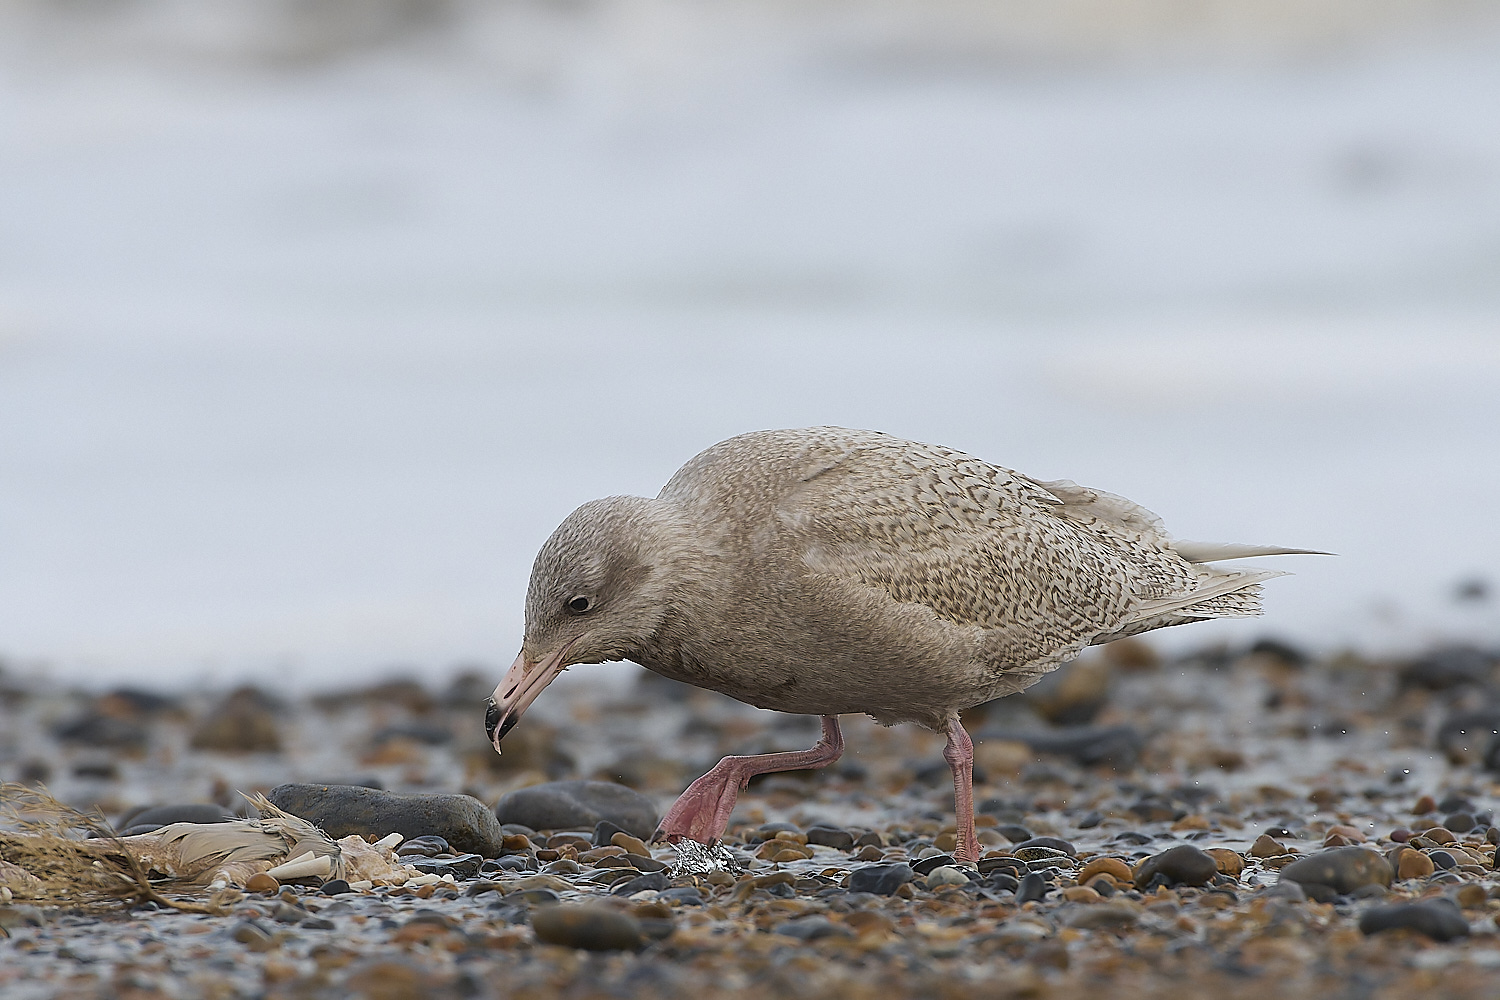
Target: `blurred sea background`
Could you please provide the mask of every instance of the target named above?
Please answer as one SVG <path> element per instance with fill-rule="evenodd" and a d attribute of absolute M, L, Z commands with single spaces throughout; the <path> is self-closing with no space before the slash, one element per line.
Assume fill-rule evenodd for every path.
<path fill-rule="evenodd" d="M 1043 479 L 1068 478 L 1144 503 L 1180 538 L 1300 545 L 1339 553 L 1269 562 L 1296 575 L 1269 584 L 1264 619 L 1186 627 L 1152 636 L 1167 649 L 1276 636 L 1317 651 L 1409 652 L 1439 641 L 1500 644 L 1500 2 L 1419 0 L 868 0 L 0 0 L 0 654 L 9 670 L 94 683 L 191 684 L 245 679 L 302 689 L 403 670 L 436 678 L 473 663 L 498 672 L 518 647 L 529 563 L 545 536 L 576 504 L 602 495 L 655 492 L 684 460 L 715 441 L 750 429 L 834 422 L 946 444 Z"/>

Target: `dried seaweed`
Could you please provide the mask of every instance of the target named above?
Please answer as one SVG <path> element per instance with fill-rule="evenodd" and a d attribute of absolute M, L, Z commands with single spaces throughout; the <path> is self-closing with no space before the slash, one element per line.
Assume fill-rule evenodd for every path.
<path fill-rule="evenodd" d="M 11 862 L 31 873 L 41 884 L 42 898 L 33 901 L 41 904 L 93 908 L 123 905 L 127 908 L 148 903 L 186 912 L 218 914 L 225 910 L 218 898 L 206 903 L 174 899 L 163 894 L 135 853 L 128 849 L 109 822 L 97 810 L 88 814 L 58 801 L 44 789 L 9 782 L 0 784 L 0 801 L 12 829 L 0 831 L 0 860 Z"/>

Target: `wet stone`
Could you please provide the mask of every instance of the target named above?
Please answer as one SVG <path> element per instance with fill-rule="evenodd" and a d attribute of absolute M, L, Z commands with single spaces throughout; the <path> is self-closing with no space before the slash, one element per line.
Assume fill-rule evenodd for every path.
<path fill-rule="evenodd" d="M 257 893 L 275 893 L 280 891 L 280 884 L 276 878 L 264 872 L 250 876 L 246 881 L 244 887 L 246 891 Z"/>
<path fill-rule="evenodd" d="M 276 942 L 269 932 L 252 921 L 245 921 L 235 926 L 231 932 L 231 938 L 251 951 L 258 952 L 270 951 L 276 947 Z"/>
<path fill-rule="evenodd" d="M 854 845 L 854 836 L 848 831 L 840 828 L 819 825 L 815 825 L 808 828 L 806 832 L 809 844 L 843 850 L 850 850 Z"/>
<path fill-rule="evenodd" d="M 592 829 L 602 820 L 607 820 L 629 834 L 642 839 L 649 838 L 655 830 L 659 818 L 654 802 L 648 797 L 626 786 L 609 782 L 576 780 L 544 783 L 517 790 L 501 797 L 493 815 L 502 823 L 520 823 L 537 830 Z"/>
<path fill-rule="evenodd" d="M 1008 856 L 995 858 L 983 858 L 977 863 L 977 868 L 981 875 L 988 875 L 996 872 L 1007 871 L 1019 877 L 1029 873 L 1031 869 L 1025 862 L 1017 858 Z"/>
<path fill-rule="evenodd" d="M 913 870 L 916 874 L 925 876 L 937 868 L 945 866 L 951 866 L 955 864 L 955 860 L 952 855 L 944 853 L 936 853 L 910 863 Z"/>
<path fill-rule="evenodd" d="M 667 876 L 664 872 L 652 872 L 635 877 L 616 885 L 611 889 L 611 893 L 615 895 L 629 896 L 642 891 L 660 891 L 668 888 L 669 884 Z"/>
<path fill-rule="evenodd" d="M 1110 843 L 1118 845 L 1137 846 L 1152 843 L 1152 837 L 1137 831 L 1123 831 L 1111 838 Z"/>
<path fill-rule="evenodd" d="M 467 854 L 451 858 L 414 858 L 407 862 L 419 872 L 425 874 L 450 875 L 457 881 L 469 879 L 477 874 L 484 860 L 479 854 Z"/>
<path fill-rule="evenodd" d="M 515 854 L 485 861 L 480 867 L 479 872 L 484 873 L 538 871 L 538 865 L 534 858 L 528 855 Z"/>
<path fill-rule="evenodd" d="M 355 786 L 284 784 L 273 788 L 267 797 L 275 806 L 316 824 L 336 839 L 351 835 L 383 837 L 394 831 L 409 839 L 430 836 L 442 837 L 454 849 L 493 858 L 502 852 L 504 835 L 496 818 L 480 801 L 468 795 L 446 794 L 397 793 Z"/>
<path fill-rule="evenodd" d="M 1021 878 L 1015 891 L 1015 900 L 1017 904 L 1023 904 L 1027 902 L 1041 900 L 1052 887 L 1040 873 L 1033 872 Z"/>
<path fill-rule="evenodd" d="M 1182 845 L 1170 849 L 1147 859 L 1138 866 L 1134 875 L 1136 887 L 1144 889 L 1154 884 L 1201 886 L 1209 884 L 1219 872 L 1215 859 L 1203 851 L 1190 845 Z"/>
<path fill-rule="evenodd" d="M 885 896 L 893 895 L 900 887 L 915 878 L 916 873 L 910 865 L 903 863 L 873 865 L 855 870 L 849 877 L 849 889 L 854 892 L 864 892 Z"/>
<path fill-rule="evenodd" d="M 1133 765 L 1144 746 L 1144 737 L 1131 724 L 1105 727 L 1085 726 L 1074 726 L 1042 731 L 984 731 L 982 739 L 1010 741 L 1024 743 L 1035 752 L 1063 756 L 1083 766 L 1109 764 L 1122 768 Z"/>
<path fill-rule="evenodd" d="M 1025 842 L 1033 838 L 1031 831 L 1022 826 L 1011 824 L 1002 824 L 991 828 L 1013 844 Z"/>
<path fill-rule="evenodd" d="M 279 753 L 283 747 L 277 716 L 278 702 L 254 687 L 243 687 L 233 692 L 203 715 L 190 737 L 189 744 L 193 749 L 229 753 Z"/>
<path fill-rule="evenodd" d="M 640 947 L 645 940 L 639 921 L 630 915 L 606 906 L 586 905 L 556 905 L 543 907 L 534 911 L 531 918 L 532 927 L 537 939 L 545 943 L 596 951 L 629 950 Z"/>
<path fill-rule="evenodd" d="M 134 752 L 143 752 L 149 744 L 150 736 L 148 728 L 137 721 L 87 713 L 54 727 L 53 734 L 60 742 L 77 744 L 98 748 L 109 748 Z"/>
<path fill-rule="evenodd" d="M 835 936 L 847 937 L 852 935 L 848 929 L 831 921 L 826 917 L 814 915 L 784 922 L 776 926 L 775 933 L 796 938 L 800 940 L 809 941 Z"/>
<path fill-rule="evenodd" d="M 965 886 L 969 884 L 969 878 L 961 869 L 949 866 L 941 866 L 933 869 L 927 873 L 924 882 L 928 889 L 935 889 L 945 886 Z"/>
<path fill-rule="evenodd" d="M 694 886 L 681 886 L 661 891 L 657 897 L 657 901 L 693 906 L 701 906 L 705 902 L 702 892 Z"/>
<path fill-rule="evenodd" d="M 1124 928 L 1132 926 L 1139 921 L 1140 910 L 1135 906 L 1123 900 L 1079 907 L 1067 915 L 1066 922 L 1070 927 L 1089 930 Z"/>
<path fill-rule="evenodd" d="M 983 878 L 983 883 L 985 887 L 997 890 L 1014 892 L 1018 890 L 1021 881 L 1012 874 L 1004 870 L 999 870 Z"/>
<path fill-rule="evenodd" d="M 595 825 L 591 837 L 592 846 L 596 848 L 613 845 L 613 835 L 626 832 L 616 824 L 608 820 L 599 820 Z"/>
<path fill-rule="evenodd" d="M 1337 895 L 1348 894 L 1364 886 L 1374 884 L 1390 886 L 1393 876 L 1391 865 L 1383 856 L 1361 847 L 1351 846 L 1328 850 L 1293 862 L 1280 870 L 1280 878 L 1285 881 L 1297 882 L 1312 894 L 1308 887 L 1314 885 L 1325 886 Z"/>
<path fill-rule="evenodd" d="M 1399 677 L 1403 685 L 1431 690 L 1445 690 L 1466 685 L 1481 685 L 1489 680 L 1496 660 L 1487 653 L 1468 647 L 1452 647 L 1433 651 L 1405 665 L 1399 670 Z"/>
<path fill-rule="evenodd" d="M 397 847 L 396 854 L 401 857 L 413 856 L 434 857 L 450 852 L 450 846 L 446 840 L 439 836 L 420 836 L 405 841 Z"/>
<path fill-rule="evenodd" d="M 319 891 L 324 895 L 329 896 L 335 896 L 352 892 L 349 882 L 343 879 L 333 879 L 326 882 L 321 886 Z"/>
<path fill-rule="evenodd" d="M 1018 854 L 1022 849 L 1039 847 L 1061 852 L 1071 857 L 1076 857 L 1077 851 L 1073 844 L 1060 838 L 1047 836 L 1037 836 L 1016 844 L 1013 850 Z"/>
<path fill-rule="evenodd" d="M 1408 929 L 1424 935 L 1436 941 L 1445 942 L 1469 935 L 1470 927 L 1457 906 L 1448 899 L 1433 899 L 1420 902 L 1375 907 L 1365 912 L 1360 918 L 1359 927 L 1364 934 L 1371 935 L 1391 930 Z"/>
<path fill-rule="evenodd" d="M 217 824 L 237 818 L 219 805 L 208 803 L 184 803 L 147 807 L 131 811 L 122 816 L 119 825 L 122 829 L 146 825 L 157 827 L 174 823 Z"/>

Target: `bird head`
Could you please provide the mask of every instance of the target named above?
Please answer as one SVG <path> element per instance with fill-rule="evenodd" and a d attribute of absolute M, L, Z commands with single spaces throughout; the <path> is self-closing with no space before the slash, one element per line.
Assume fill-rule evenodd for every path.
<path fill-rule="evenodd" d="M 662 530 L 658 502 L 634 497 L 616 497 L 587 503 L 572 513 L 544 544 L 534 563 L 526 600 L 524 641 L 519 655 L 490 698 L 486 714 L 486 730 L 498 753 L 502 739 L 546 686 L 570 665 L 628 659 L 654 635 L 667 611 L 671 595 L 670 544 Z"/>

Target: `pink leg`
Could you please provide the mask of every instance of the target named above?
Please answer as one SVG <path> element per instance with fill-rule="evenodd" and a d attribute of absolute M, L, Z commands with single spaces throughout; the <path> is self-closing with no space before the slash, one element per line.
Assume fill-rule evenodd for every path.
<path fill-rule="evenodd" d="M 947 732 L 948 740 L 943 754 L 952 771 L 955 789 L 955 803 L 957 834 L 957 844 L 954 854 L 955 859 L 973 864 L 978 862 L 979 850 L 974 821 L 974 808 L 972 782 L 973 745 L 957 714 L 948 718 Z"/>
<path fill-rule="evenodd" d="M 658 839 L 669 841 L 685 838 L 709 845 L 716 843 L 726 829 L 740 789 L 744 788 L 752 776 L 765 773 L 824 767 L 838 760 L 844 750 L 843 739 L 836 716 L 822 716 L 823 736 L 810 750 L 745 757 L 726 756 L 710 771 L 692 783 L 674 804 L 658 826 Z"/>

